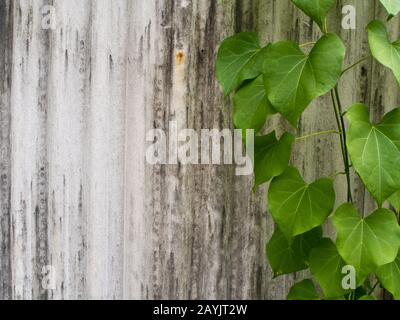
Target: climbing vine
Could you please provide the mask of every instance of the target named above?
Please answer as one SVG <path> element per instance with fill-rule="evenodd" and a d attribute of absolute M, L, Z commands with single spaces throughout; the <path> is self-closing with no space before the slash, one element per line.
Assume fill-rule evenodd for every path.
<path fill-rule="evenodd" d="M 224 40 L 219 49 L 216 66 L 216 75 L 226 96 L 233 94 L 234 111 L 233 120 L 235 127 L 242 129 L 253 129 L 256 133 L 254 144 L 254 166 L 255 186 L 270 182 L 268 193 L 268 208 L 276 224 L 275 231 L 266 247 L 267 258 L 276 277 L 309 268 L 312 277 L 293 285 L 287 299 L 328 299 L 369 300 L 376 299 L 373 294 L 376 287 L 380 286 L 390 292 L 396 300 L 400 298 L 400 108 L 395 109 L 385 115 L 379 123 L 371 123 L 368 106 L 358 103 L 350 106 L 344 111 L 339 92 L 338 83 L 347 71 L 355 67 L 369 57 L 363 57 L 348 67 L 344 69 L 345 45 L 337 34 L 328 31 L 327 16 L 337 0 L 290 0 L 296 6 L 311 18 L 321 29 L 321 37 L 316 41 L 301 45 L 292 41 L 281 41 L 262 47 L 256 33 L 240 33 Z M 321 134 L 338 135 L 343 161 L 343 172 L 308 183 L 297 169 L 289 165 L 293 145 L 299 140 L 311 138 Z M 265 136 L 260 133 L 269 117 L 277 113 L 286 119 L 293 127 L 297 127 L 301 115 L 311 102 L 326 94 L 330 94 L 337 128 L 297 138 L 289 131 L 278 138 L 274 130 Z M 375 19 L 367 27 L 371 56 L 384 66 L 391 69 L 400 85 L 400 40 L 391 42 L 385 23 Z M 353 202 L 351 176 L 353 172 L 357 173 L 377 204 L 378 210 L 365 215 L 357 211 Z M 333 181 L 338 174 L 346 175 L 347 202 L 335 209 L 336 199 Z M 400 12 L 400 0 L 379 0 L 389 13 L 388 21 Z M 349 288 L 343 285 L 343 272 L 352 268 L 355 272 L 355 285 Z M 323 226 L 328 220 L 332 222 L 337 234 L 335 240 L 323 236 Z"/>

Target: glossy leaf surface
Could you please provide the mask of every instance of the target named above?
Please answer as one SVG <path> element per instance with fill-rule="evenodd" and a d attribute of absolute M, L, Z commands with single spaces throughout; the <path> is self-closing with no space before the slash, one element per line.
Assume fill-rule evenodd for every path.
<path fill-rule="evenodd" d="M 309 55 L 305 54 L 296 43 L 289 41 L 278 42 L 268 47 L 264 67 L 264 77 L 266 90 L 269 100 L 277 111 L 287 118 L 292 125 L 296 126 L 299 118 L 302 113 L 312 101 L 330 91 L 337 83 L 341 75 L 343 62 L 345 54 L 345 48 L 341 39 L 336 34 L 326 34 L 318 41 L 312 49 Z"/>
<path fill-rule="evenodd" d="M 323 178 L 309 184 L 304 181 L 296 168 L 289 167 L 282 175 L 274 179 L 271 183 L 268 195 L 269 209 L 276 223 L 288 239 L 295 236 L 306 232 L 322 224 L 332 211 L 335 201 L 335 194 L 332 180 L 327 178 Z"/>

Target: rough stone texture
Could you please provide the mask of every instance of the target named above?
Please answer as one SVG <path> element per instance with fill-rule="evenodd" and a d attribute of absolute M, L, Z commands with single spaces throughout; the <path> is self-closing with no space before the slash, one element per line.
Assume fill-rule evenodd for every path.
<path fill-rule="evenodd" d="M 223 96 L 214 76 L 215 57 L 220 40 L 238 31 L 257 31 L 264 42 L 291 39 L 303 43 L 317 39 L 319 30 L 287 0 L 47 0 L 0 0 L 0 299 L 117 299 L 121 298 L 208 299 L 283 299 L 293 281 L 303 274 L 273 279 L 264 254 L 264 247 L 273 230 L 273 223 L 266 210 L 265 187 L 252 194 L 252 177 L 236 177 L 233 166 L 185 165 L 152 166 L 145 163 L 146 133 L 153 128 L 168 130 L 170 121 L 177 121 L 179 128 L 193 128 L 199 132 L 204 128 L 231 128 L 231 103 Z M 370 104 L 375 120 L 399 103 L 398 88 L 392 74 L 370 59 L 344 76 L 340 88 L 345 106 L 362 100 Z M 369 52 L 365 26 L 374 17 L 385 17 L 378 1 L 339 1 L 330 18 L 330 25 L 336 25 L 348 48 L 347 65 Z M 338 141 L 334 137 L 326 136 L 297 143 L 292 160 L 308 180 L 342 170 Z M 313 103 L 303 115 L 297 135 L 336 128 L 329 95 Z M 342 4 L 354 4 L 357 9 L 357 30 L 340 30 Z M 375 206 L 354 174 L 354 187 L 358 206 L 368 212 Z M 44 5 L 54 5 L 56 18 L 56 30 L 42 28 Z M 54 266 L 56 289 L 47 291 L 42 285 L 45 265 Z M 267 129 L 276 126 L 279 132 L 293 129 L 284 121 L 276 117 L 268 123 Z M 345 199 L 344 177 L 337 179 L 338 205 Z M 399 36 L 399 19 L 390 22 L 393 36 Z"/>

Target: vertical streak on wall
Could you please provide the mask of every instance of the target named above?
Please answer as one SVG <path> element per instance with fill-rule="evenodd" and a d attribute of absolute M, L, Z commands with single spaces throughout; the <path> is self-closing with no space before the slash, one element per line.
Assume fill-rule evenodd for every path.
<path fill-rule="evenodd" d="M 91 46 L 90 27 L 91 9 L 89 1 L 54 1 L 54 6 L 56 10 L 56 30 L 47 30 L 51 38 L 51 64 L 49 94 L 49 116 L 48 128 L 49 136 L 48 147 L 50 192 L 49 197 L 49 238 L 53 241 L 49 242 L 49 263 L 55 268 L 57 289 L 49 291 L 52 299 L 66 299 L 87 298 L 87 269 L 88 239 L 87 235 L 88 223 L 88 176 L 86 162 L 90 155 L 88 116 L 91 107 L 90 99 Z"/>
<path fill-rule="evenodd" d="M 85 154 L 88 177 L 88 257 L 87 268 L 88 298 L 122 298 L 122 259 L 123 219 L 123 183 L 124 156 L 125 92 L 126 61 L 127 23 L 126 17 L 127 5 L 126 0 L 111 1 L 105 0 L 91 1 L 92 9 L 91 32 L 91 65 L 90 108 L 88 112 L 89 148 Z"/>
<path fill-rule="evenodd" d="M 45 298 L 46 294 L 41 289 L 39 285 L 42 265 L 47 264 L 47 198 L 48 194 L 47 173 L 47 91 L 48 63 L 46 56 L 48 52 L 48 38 L 42 34 L 39 11 L 44 2 L 38 1 L 31 3 L 24 1 L 14 1 L 14 44 L 11 105 L 12 115 L 11 141 L 12 147 L 12 183 L 11 194 L 12 240 L 13 298 Z"/>
<path fill-rule="evenodd" d="M 48 265 L 48 197 L 49 193 L 48 176 L 49 165 L 48 164 L 48 111 L 49 107 L 48 102 L 48 97 L 49 93 L 48 82 L 50 70 L 49 65 L 50 56 L 49 41 L 49 34 L 38 29 L 38 42 L 39 44 L 37 65 L 38 63 L 37 103 L 38 117 L 40 122 L 38 126 L 38 138 L 37 142 L 40 147 L 40 152 L 36 169 L 37 188 L 36 203 L 34 211 L 34 228 L 36 235 L 36 240 L 34 245 L 35 251 L 33 253 L 34 257 L 33 274 L 34 272 L 32 296 L 38 299 L 46 299 L 48 291 L 42 286 L 43 268 Z M 36 23 L 41 24 L 41 15 L 38 14 Z M 41 6 L 32 9 L 39 13 Z M 40 5 L 47 5 L 50 1 L 45 1 Z"/>
<path fill-rule="evenodd" d="M 128 62 L 126 73 L 126 91 L 127 103 L 126 108 L 125 169 L 125 194 L 124 217 L 124 298 L 131 299 L 150 298 L 151 271 L 151 252 L 152 248 L 151 235 L 151 228 L 152 212 L 150 208 L 152 199 L 150 178 L 147 173 L 145 161 L 146 133 L 149 128 L 149 118 L 152 111 L 150 106 L 154 85 L 154 71 L 158 68 L 160 63 L 157 59 L 155 48 L 159 39 L 155 36 L 158 32 L 155 17 L 156 12 L 155 1 L 130 1 L 129 6 L 129 41 L 127 58 Z"/>
<path fill-rule="evenodd" d="M 10 299 L 12 296 L 11 285 L 12 283 L 10 239 L 11 233 L 10 207 L 11 187 L 11 143 L 10 139 L 11 121 L 10 95 L 11 91 L 12 72 L 13 12 L 12 1 L 6 0 L 0 7 L 0 300 Z"/>

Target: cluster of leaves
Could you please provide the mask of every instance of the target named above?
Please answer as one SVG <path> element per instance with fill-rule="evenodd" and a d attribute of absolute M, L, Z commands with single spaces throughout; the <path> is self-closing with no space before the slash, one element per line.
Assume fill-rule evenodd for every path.
<path fill-rule="evenodd" d="M 291 41 L 281 41 L 262 47 L 255 33 L 239 33 L 223 41 L 217 57 L 216 74 L 226 96 L 234 92 L 234 126 L 241 129 L 254 129 L 257 134 L 255 141 L 254 170 L 256 186 L 271 181 L 268 193 L 269 210 L 276 224 L 276 229 L 266 249 L 269 262 L 276 277 L 309 268 L 313 278 L 304 280 L 294 285 L 288 294 L 288 299 L 376 299 L 371 295 L 374 288 L 370 280 L 373 273 L 379 284 L 393 294 L 396 299 L 400 299 L 400 228 L 399 223 L 400 201 L 400 109 L 395 109 L 384 116 L 379 124 L 370 123 L 368 107 L 362 104 L 355 104 L 343 113 L 337 84 L 346 70 L 343 66 L 346 48 L 338 35 L 327 31 L 326 16 L 335 5 L 337 0 L 290 0 L 300 9 L 317 23 L 323 34 L 306 54 L 301 45 Z M 269 116 L 279 114 L 288 120 L 293 127 L 297 126 L 302 113 L 315 99 L 328 93 L 332 95 L 333 109 L 336 116 L 348 186 L 348 201 L 335 210 L 335 193 L 332 177 L 322 178 L 311 183 L 305 182 L 298 170 L 289 165 L 293 143 L 297 140 L 290 132 L 277 139 L 275 131 L 265 135 L 260 134 Z M 392 70 L 400 86 L 400 41 L 391 42 L 384 23 L 377 20 L 371 22 L 368 27 L 369 43 L 372 55 L 379 63 Z M 357 173 L 375 200 L 379 209 L 365 217 L 357 211 L 352 202 L 350 179 L 350 169 Z M 344 267 L 350 265 L 356 269 L 357 290 L 345 290 L 342 284 Z M 400 0 L 381 0 L 391 18 L 400 12 Z M 323 236 L 322 226 L 330 218 L 338 234 L 335 241 Z M 387 200 L 391 205 L 391 210 L 381 207 Z M 344 118 L 349 122 L 347 131 Z M 317 282 L 322 292 L 316 289 Z"/>

